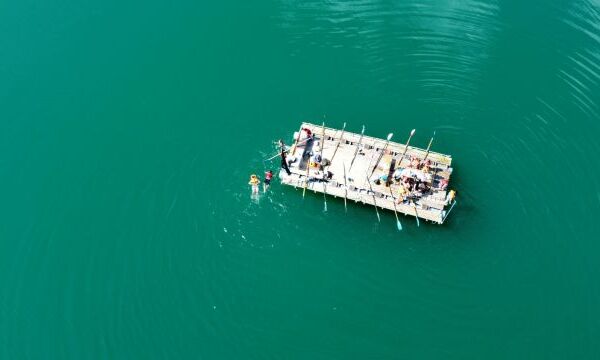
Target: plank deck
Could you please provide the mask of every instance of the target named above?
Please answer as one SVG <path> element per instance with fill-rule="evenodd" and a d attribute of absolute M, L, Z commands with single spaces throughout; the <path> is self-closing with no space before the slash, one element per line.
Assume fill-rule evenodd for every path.
<path fill-rule="evenodd" d="M 343 198 L 345 193 L 343 169 L 345 164 L 348 184 L 347 198 L 352 201 L 373 206 L 373 195 L 369 190 L 367 181 L 376 179 L 383 175 L 388 175 L 392 161 L 397 161 L 404 151 L 405 145 L 391 141 L 373 173 L 373 169 L 387 140 L 364 135 L 360 149 L 351 169 L 349 168 L 360 138 L 360 134 L 345 131 L 341 140 L 342 129 L 326 128 L 322 139 L 322 126 L 304 122 L 301 127 L 311 129 L 314 141 L 298 144 L 294 157 L 298 159 L 290 165 L 291 176 L 287 175 L 284 171 L 280 171 L 281 182 L 286 185 L 302 188 L 306 185 L 308 190 Z M 435 190 L 414 201 L 414 205 L 407 203 L 396 204 L 397 212 L 441 224 L 445 219 L 447 208 L 450 204 L 446 201 L 447 190 Z M 450 155 L 430 151 L 427 158 L 433 162 L 430 173 L 436 175 L 433 180 L 434 188 L 443 179 L 450 180 L 452 159 Z M 385 184 L 377 185 L 371 182 L 376 204 L 380 208 L 393 211 L 395 198 L 398 193 L 398 185 L 393 183 L 390 185 L 394 199 Z M 333 160 L 325 169 L 333 174 L 331 179 L 326 183 L 322 181 L 323 173 L 315 168 L 310 168 L 307 185 L 306 168 L 308 162 L 307 157 L 311 150 L 318 153 L 323 145 L 323 159 L 330 160 L 335 153 Z M 426 153 L 425 149 L 408 146 L 405 156 L 400 163 L 400 167 L 406 167 L 411 157 L 423 159 Z M 415 204 L 417 209 L 415 214 Z"/>

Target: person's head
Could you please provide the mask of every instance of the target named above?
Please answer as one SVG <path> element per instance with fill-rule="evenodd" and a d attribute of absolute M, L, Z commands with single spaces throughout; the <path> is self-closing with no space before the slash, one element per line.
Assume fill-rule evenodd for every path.
<path fill-rule="evenodd" d="M 268 170 L 269 173 L 273 173 L 273 171 L 272 170 Z"/>
<path fill-rule="evenodd" d="M 256 179 L 257 177 L 257 175 L 253 174 L 251 175 L 251 179 Z"/>

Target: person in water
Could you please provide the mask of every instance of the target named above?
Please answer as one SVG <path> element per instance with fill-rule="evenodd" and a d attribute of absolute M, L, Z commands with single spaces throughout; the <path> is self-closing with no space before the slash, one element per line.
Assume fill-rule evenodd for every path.
<path fill-rule="evenodd" d="M 263 191 L 265 192 L 269 189 L 272 177 L 273 177 L 273 173 L 272 170 L 267 170 L 269 171 L 265 172 L 265 178 L 263 186 Z"/>
<path fill-rule="evenodd" d="M 254 194 L 258 194 L 259 192 L 259 187 L 260 181 L 257 176 L 258 175 L 252 174 L 249 181 L 249 185 L 253 186 L 252 187 L 252 193 Z"/>

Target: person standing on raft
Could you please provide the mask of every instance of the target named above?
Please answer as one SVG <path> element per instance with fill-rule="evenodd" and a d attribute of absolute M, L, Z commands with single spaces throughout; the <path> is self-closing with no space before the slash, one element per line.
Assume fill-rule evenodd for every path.
<path fill-rule="evenodd" d="M 273 176 L 273 174 L 272 170 L 267 170 L 269 171 L 265 172 L 265 179 L 263 185 L 263 192 L 265 192 L 269 189 L 271 180 Z"/>
<path fill-rule="evenodd" d="M 249 185 L 253 186 L 252 187 L 252 193 L 254 194 L 258 194 L 259 192 L 259 187 L 260 181 L 257 176 L 258 175 L 252 174 L 249 181 Z"/>
<path fill-rule="evenodd" d="M 288 176 L 292 174 L 290 170 L 287 162 L 286 155 L 285 145 L 283 141 L 281 140 L 279 140 L 280 147 L 281 151 L 281 168 L 283 168 L 286 172 Z"/>

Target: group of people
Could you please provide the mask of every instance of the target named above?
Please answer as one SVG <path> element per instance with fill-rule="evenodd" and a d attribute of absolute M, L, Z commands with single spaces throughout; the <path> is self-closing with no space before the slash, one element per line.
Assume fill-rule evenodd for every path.
<path fill-rule="evenodd" d="M 399 168 L 395 170 L 393 177 L 396 183 L 399 184 L 397 204 L 411 199 L 415 199 L 420 197 L 431 190 L 433 185 L 433 177 L 430 173 L 430 169 L 432 164 L 430 160 L 426 160 L 422 161 L 415 157 L 411 157 L 409 164 L 406 168 Z"/>
<path fill-rule="evenodd" d="M 252 194 L 258 194 L 259 192 L 260 179 L 259 178 L 256 174 L 252 174 L 250 177 L 249 183 L 247 183 L 251 186 L 252 190 Z M 272 170 L 269 170 L 265 172 L 265 177 L 263 187 L 263 192 L 265 192 L 269 189 L 273 174 Z"/>

